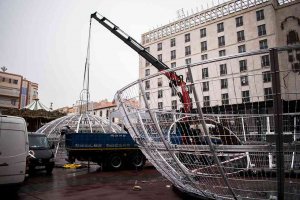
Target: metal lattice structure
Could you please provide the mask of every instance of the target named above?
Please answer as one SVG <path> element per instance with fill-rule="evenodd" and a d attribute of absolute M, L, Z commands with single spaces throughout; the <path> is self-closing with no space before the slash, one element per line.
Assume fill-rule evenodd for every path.
<path fill-rule="evenodd" d="M 193 106 L 193 113 L 187 113 L 181 112 L 183 106 L 176 94 L 178 92 L 175 86 L 171 87 L 156 83 L 160 79 L 167 82 L 166 78 L 160 73 L 154 74 L 134 82 L 118 91 L 116 96 L 121 112 L 123 112 L 125 125 L 148 159 L 157 169 L 179 189 L 197 196 L 210 199 L 300 199 L 300 88 L 300 56 L 299 45 L 294 47 L 278 48 L 218 58 L 171 69 L 186 80 Z M 131 101 L 139 101 L 139 107 L 132 106 Z M 290 56 L 294 56 L 296 63 L 290 61 Z"/>
<path fill-rule="evenodd" d="M 93 133 L 97 134 L 106 133 L 123 133 L 121 127 L 104 118 L 98 116 L 92 115 L 87 112 L 80 114 L 79 113 L 65 116 L 52 121 L 46 124 L 35 132 L 45 134 L 49 140 L 55 144 L 55 158 L 60 159 L 66 158 L 65 141 L 64 134 L 61 134 L 65 131 L 69 131 L 66 128 L 73 132 L 80 133 L 84 132 L 85 133 Z"/>

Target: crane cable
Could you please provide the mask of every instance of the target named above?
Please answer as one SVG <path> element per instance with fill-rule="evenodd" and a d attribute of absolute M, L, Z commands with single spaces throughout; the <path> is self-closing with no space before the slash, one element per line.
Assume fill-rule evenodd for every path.
<path fill-rule="evenodd" d="M 83 82 L 83 90 L 86 90 L 86 102 L 87 100 L 86 105 L 87 110 L 88 112 L 89 95 L 89 74 L 90 58 L 90 49 L 91 33 L 91 22 L 92 20 L 90 19 L 89 29 L 88 44 L 87 49 L 87 53 L 86 57 L 84 73 Z M 82 105 L 83 107 L 82 103 L 83 99 L 82 98 L 81 105 L 81 109 L 79 110 L 82 110 Z"/>

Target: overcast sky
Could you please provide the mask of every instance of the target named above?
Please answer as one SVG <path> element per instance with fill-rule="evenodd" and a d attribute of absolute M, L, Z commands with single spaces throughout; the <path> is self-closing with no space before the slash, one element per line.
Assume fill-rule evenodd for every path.
<path fill-rule="evenodd" d="M 8 67 L 8 72 L 22 75 L 29 80 L 39 84 L 39 99 L 48 107 L 52 101 L 54 109 L 65 106 L 71 106 L 78 100 L 82 85 L 88 38 L 88 31 L 90 14 L 96 11 L 105 16 L 138 41 L 142 40 L 140 35 L 155 27 L 166 24 L 177 19 L 177 10 L 183 9 L 190 13 L 195 10 L 212 6 L 212 0 L 205 1 L 193 0 L 78 0 L 0 0 L 0 67 L 4 66 Z M 98 101 L 106 98 L 111 101 L 117 90 L 138 79 L 138 55 L 115 36 L 95 21 L 92 26 L 90 66 L 90 85 L 91 101 Z M 215 0 L 215 5 L 219 1 Z"/>

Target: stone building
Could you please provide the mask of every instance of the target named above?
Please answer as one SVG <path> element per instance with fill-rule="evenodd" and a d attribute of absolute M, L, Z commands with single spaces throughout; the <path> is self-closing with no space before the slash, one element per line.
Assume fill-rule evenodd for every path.
<path fill-rule="evenodd" d="M 150 53 L 171 68 L 196 63 L 200 63 L 212 59 L 242 53 L 268 49 L 275 47 L 300 44 L 299 40 L 300 26 L 300 1 L 286 1 L 264 0 L 259 1 L 245 0 L 229 1 L 178 20 L 148 32 L 142 34 L 142 43 Z M 201 88 L 195 88 L 202 91 L 199 100 L 202 106 L 217 107 L 223 105 L 236 105 L 244 103 L 267 102 L 272 96 L 272 87 L 270 69 L 270 60 L 269 53 L 263 55 L 226 60 L 210 64 L 203 64 L 193 74 L 194 78 L 203 83 Z M 178 110 L 179 100 L 176 94 L 164 89 L 169 87 L 169 81 L 164 75 L 144 81 L 144 88 L 151 108 L 166 108 Z M 279 54 L 281 71 L 292 68 L 293 73 L 283 74 L 287 81 L 282 89 L 283 99 L 287 101 L 294 100 L 299 100 L 299 96 L 293 95 L 291 91 L 299 91 L 300 49 L 287 52 L 288 56 Z M 143 78 L 158 72 L 158 70 L 140 56 L 139 67 L 139 77 Z M 187 83 L 188 90 L 190 85 L 189 75 L 186 70 L 182 70 L 180 74 Z M 252 72 L 262 75 L 260 79 L 253 78 Z M 230 77 L 233 73 L 238 77 L 234 83 Z M 217 78 L 220 83 L 209 81 Z"/>

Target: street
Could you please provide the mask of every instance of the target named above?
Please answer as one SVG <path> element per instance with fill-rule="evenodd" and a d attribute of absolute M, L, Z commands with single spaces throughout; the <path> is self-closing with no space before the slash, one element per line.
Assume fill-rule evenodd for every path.
<path fill-rule="evenodd" d="M 55 168 L 52 175 L 48 175 L 41 171 L 31 176 L 20 189 L 17 194 L 6 194 L 5 199 L 34 200 L 39 199 L 48 200 L 70 199 L 75 200 L 83 199 L 87 200 L 100 199 L 126 199 L 130 200 L 139 199 L 162 199 L 166 200 L 170 199 L 174 200 L 181 199 L 174 191 L 171 183 L 159 174 L 154 167 L 148 166 L 144 169 L 140 171 L 133 170 L 113 171 L 104 172 L 96 165 L 91 165 L 90 171 L 88 168 L 74 169 Z M 136 190 L 132 189 L 136 184 Z"/>

